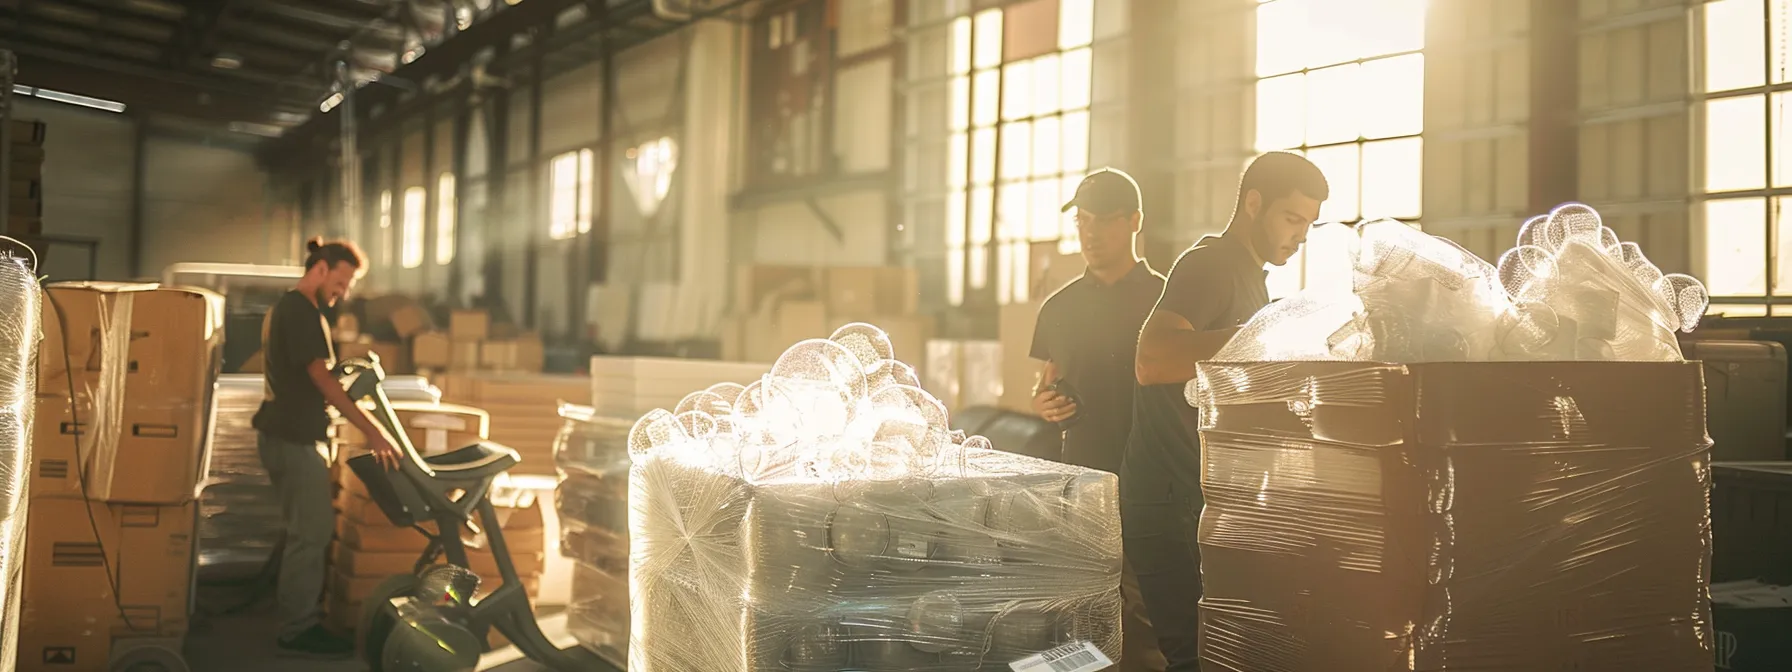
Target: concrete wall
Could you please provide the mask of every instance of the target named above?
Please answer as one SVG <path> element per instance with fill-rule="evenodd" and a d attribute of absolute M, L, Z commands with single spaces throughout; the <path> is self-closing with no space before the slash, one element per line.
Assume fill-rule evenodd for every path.
<path fill-rule="evenodd" d="M 202 135 L 159 128 L 152 123 L 143 144 L 143 200 L 138 273 L 132 274 L 133 249 L 132 226 L 138 210 L 134 202 L 138 162 L 136 137 L 139 120 L 128 116 L 27 99 L 18 99 L 18 117 L 43 120 L 48 125 L 43 182 L 45 235 L 99 239 L 97 278 L 113 280 L 158 276 L 166 265 L 186 261 L 265 263 L 283 261 L 292 237 L 284 217 L 270 215 L 263 194 L 265 179 L 252 157 L 241 145 L 211 140 Z M 56 244 L 48 249 L 45 271 L 57 280 L 83 276 L 87 270 L 84 250 Z"/>

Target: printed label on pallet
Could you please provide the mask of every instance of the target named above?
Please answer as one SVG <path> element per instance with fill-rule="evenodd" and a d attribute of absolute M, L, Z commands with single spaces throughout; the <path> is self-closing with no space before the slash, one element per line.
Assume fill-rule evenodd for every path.
<path fill-rule="evenodd" d="M 1011 663 L 1010 667 L 1013 672 L 1092 672 L 1105 669 L 1114 663 L 1089 641 L 1081 641 L 1059 646 Z"/>

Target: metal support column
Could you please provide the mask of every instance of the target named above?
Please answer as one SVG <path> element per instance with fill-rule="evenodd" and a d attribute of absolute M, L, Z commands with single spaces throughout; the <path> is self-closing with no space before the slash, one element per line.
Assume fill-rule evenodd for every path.
<path fill-rule="evenodd" d="M 339 145 L 339 167 L 342 235 L 350 240 L 359 240 L 362 234 L 359 213 L 359 158 L 356 139 L 358 133 L 355 104 L 355 86 L 349 75 L 345 60 L 338 60 L 335 64 L 335 78 L 341 90 L 342 99 L 336 110 L 341 122 Z"/>
<path fill-rule="evenodd" d="M 544 73 L 542 53 L 538 51 L 531 66 L 528 169 L 530 177 L 526 195 L 529 215 L 525 220 L 525 276 L 523 322 L 530 328 L 537 328 L 537 308 L 539 275 L 538 271 L 543 217 L 541 191 L 543 182 L 541 160 L 543 79 Z M 539 40 L 548 38 L 545 28 L 535 36 Z"/>

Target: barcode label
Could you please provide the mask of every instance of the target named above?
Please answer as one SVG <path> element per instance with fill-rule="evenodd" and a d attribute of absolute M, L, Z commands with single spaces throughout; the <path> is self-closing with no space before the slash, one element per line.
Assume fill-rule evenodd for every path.
<path fill-rule="evenodd" d="M 1105 669 L 1114 663 L 1090 642 L 1083 641 L 1060 646 L 1011 663 L 1010 667 L 1013 672 L 1092 672 Z"/>

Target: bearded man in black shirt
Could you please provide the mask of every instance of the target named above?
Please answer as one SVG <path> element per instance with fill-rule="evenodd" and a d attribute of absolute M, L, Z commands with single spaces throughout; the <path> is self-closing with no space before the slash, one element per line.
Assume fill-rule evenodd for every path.
<path fill-rule="evenodd" d="M 336 364 L 329 323 L 323 313 L 347 295 L 366 268 L 365 257 L 353 243 L 309 241 L 303 276 L 275 305 L 264 322 L 265 387 L 263 403 L 253 419 L 260 456 L 281 501 L 286 528 L 276 597 L 283 623 L 277 640 L 281 655 L 343 659 L 354 654 L 354 643 L 323 628 L 319 604 L 326 573 L 326 552 L 336 526 L 329 469 L 333 456 L 328 441 L 331 407 L 366 436 L 371 450 L 388 469 L 398 466 L 398 453 L 389 437 L 368 414 L 353 403 L 332 370 Z"/>

